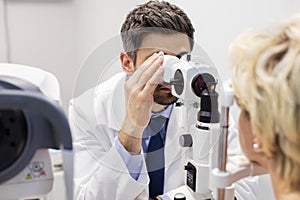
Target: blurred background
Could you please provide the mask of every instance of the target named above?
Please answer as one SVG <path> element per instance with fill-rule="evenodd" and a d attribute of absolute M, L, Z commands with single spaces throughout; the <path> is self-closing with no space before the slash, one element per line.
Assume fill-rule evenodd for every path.
<path fill-rule="evenodd" d="M 98 0 L 0 0 L 0 62 L 10 62 L 38 67 L 49 71 L 55 75 L 60 82 L 63 107 L 66 109 L 73 92 L 73 87 L 81 65 L 90 52 L 103 43 L 117 36 L 127 13 L 137 5 L 146 1 L 144 0 L 126 0 L 122 1 L 112 0 L 108 1 Z M 251 0 L 246 1 L 232 0 L 222 1 L 214 0 L 206 1 L 200 0 L 196 1 L 170 0 L 170 2 L 177 4 L 186 12 L 191 19 L 196 30 L 195 38 L 197 43 L 203 47 L 219 69 L 223 80 L 230 78 L 228 56 L 228 47 L 230 43 L 239 33 L 252 26 L 263 26 L 277 21 L 299 10 L 300 6 L 300 0 Z M 85 85 L 77 90 L 76 96 L 88 87 L 92 87 L 95 81 L 87 78 Z"/>
<path fill-rule="evenodd" d="M 76 84 L 78 74 L 85 60 L 96 47 L 117 37 L 126 14 L 138 4 L 145 2 L 145 0 L 112 0 L 108 1 L 98 0 L 0 0 L 0 62 L 8 62 L 22 64 L 37 67 L 51 72 L 58 78 L 61 88 L 62 106 L 66 112 L 68 103 L 72 96 L 77 96 L 87 88 L 95 86 L 97 77 L 84 76 L 80 84 Z M 235 0 L 220 1 L 216 0 L 205 1 L 201 0 L 195 1 L 169 0 L 179 6 L 187 13 L 196 29 L 195 39 L 198 44 L 202 46 L 219 69 L 223 81 L 230 78 L 228 54 L 228 48 L 231 41 L 240 33 L 250 27 L 258 27 L 271 24 L 300 10 L 300 0 L 249 0 L 245 1 Z M 273 199 L 267 192 L 262 191 L 259 199 Z M 270 188 L 268 177 L 266 177 L 266 189 Z M 239 110 L 235 108 L 234 117 L 238 115 Z M 118 62 L 119 55 L 115 55 L 115 62 Z M 99 63 L 98 70 L 102 70 L 103 66 Z"/>

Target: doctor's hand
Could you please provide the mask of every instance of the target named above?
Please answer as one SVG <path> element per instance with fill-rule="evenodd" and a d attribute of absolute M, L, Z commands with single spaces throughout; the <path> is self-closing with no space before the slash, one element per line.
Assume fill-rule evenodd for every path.
<path fill-rule="evenodd" d="M 155 53 L 151 56 L 140 66 L 136 70 L 125 84 L 126 113 L 125 119 L 123 123 L 122 128 L 119 133 L 119 137 L 120 141 L 125 148 L 130 152 L 134 154 L 140 152 L 141 146 L 141 140 L 143 132 L 145 128 L 148 124 L 150 120 L 151 116 L 151 112 L 154 101 L 153 100 L 153 95 L 154 91 L 158 84 L 162 82 L 163 78 L 163 69 L 162 65 L 163 61 L 163 52 L 158 52 L 160 53 Z"/>

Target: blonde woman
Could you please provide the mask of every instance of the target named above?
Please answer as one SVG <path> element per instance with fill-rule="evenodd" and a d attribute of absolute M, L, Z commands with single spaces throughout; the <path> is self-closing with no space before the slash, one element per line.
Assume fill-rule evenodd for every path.
<path fill-rule="evenodd" d="M 300 13 L 289 18 L 278 26 L 263 31 L 251 30 L 238 37 L 231 47 L 232 80 L 237 102 L 241 109 L 239 120 L 240 143 L 246 156 L 251 160 L 258 163 L 267 168 L 270 174 L 276 198 L 279 199 L 300 199 Z"/>

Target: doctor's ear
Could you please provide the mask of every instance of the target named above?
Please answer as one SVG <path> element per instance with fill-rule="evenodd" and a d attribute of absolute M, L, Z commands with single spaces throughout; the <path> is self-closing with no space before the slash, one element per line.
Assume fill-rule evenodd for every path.
<path fill-rule="evenodd" d="M 129 75 L 133 75 L 132 74 L 134 71 L 134 64 L 132 58 L 125 52 L 121 52 L 120 55 L 120 59 L 122 66 L 123 71 L 127 74 Z"/>

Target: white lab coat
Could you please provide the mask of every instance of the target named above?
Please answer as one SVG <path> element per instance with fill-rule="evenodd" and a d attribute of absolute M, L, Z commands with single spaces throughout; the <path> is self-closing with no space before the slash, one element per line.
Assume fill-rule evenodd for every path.
<path fill-rule="evenodd" d="M 121 127 L 125 114 L 125 105 L 124 86 L 126 74 L 122 72 L 115 75 L 110 79 L 94 88 L 87 90 L 84 94 L 70 101 L 69 116 L 74 142 L 74 163 L 74 195 L 75 199 L 88 200 L 101 199 L 105 200 L 109 199 L 114 200 L 120 199 L 124 200 L 139 199 L 148 199 L 148 179 L 145 162 L 143 164 L 142 171 L 137 181 L 131 177 L 124 162 L 115 146 L 115 139 Z M 174 106 L 168 125 L 165 146 L 165 176 L 164 191 L 165 193 L 178 187 L 184 184 L 185 177 L 184 172 L 185 157 L 183 148 L 179 146 L 180 127 L 182 123 L 181 114 L 182 109 Z M 241 193 L 236 195 L 240 199 L 255 199 L 256 181 L 250 180 L 251 181 L 241 183 L 241 187 L 236 185 L 236 191 Z M 237 137 L 236 131 L 231 131 L 228 139 L 230 147 L 228 153 L 231 154 L 241 153 Z"/>

